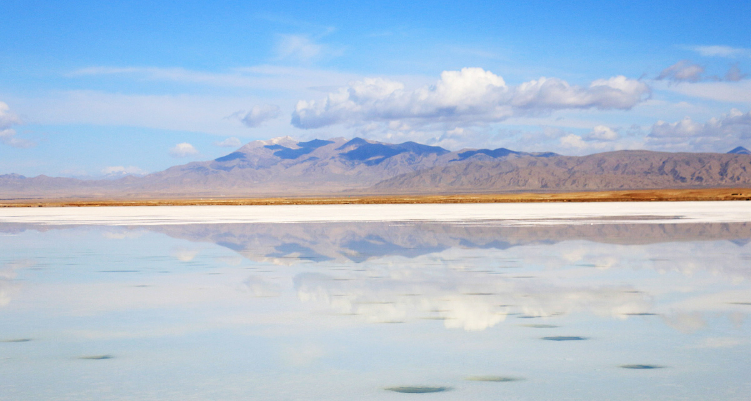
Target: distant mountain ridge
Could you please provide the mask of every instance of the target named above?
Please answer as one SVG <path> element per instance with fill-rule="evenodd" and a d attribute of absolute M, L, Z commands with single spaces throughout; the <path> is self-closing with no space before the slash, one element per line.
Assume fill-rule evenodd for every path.
<path fill-rule="evenodd" d="M 459 193 L 466 192 L 551 191 L 751 186 L 751 156 L 745 148 L 739 147 L 726 154 L 708 153 L 672 153 L 641 151 L 609 152 L 580 157 L 564 156 L 552 152 L 530 153 L 501 148 L 495 149 L 464 149 L 457 151 L 411 142 L 394 144 L 358 138 L 351 139 L 339 138 L 296 141 L 288 136 L 264 141 L 253 141 L 224 156 L 211 160 L 176 166 L 143 177 L 131 176 L 113 180 L 86 180 L 40 176 L 29 178 L 16 174 L 0 175 L 0 199 L 34 198 L 258 197 L 307 195 Z"/>
<path fill-rule="evenodd" d="M 741 146 L 739 146 L 728 152 L 728 154 L 747 154 L 745 155 L 751 154 L 751 151 Z"/>
<path fill-rule="evenodd" d="M 559 155 L 547 158 L 501 158 L 494 160 L 467 162 L 435 167 L 397 176 L 380 182 L 373 187 L 373 192 L 388 193 L 479 193 L 541 190 L 558 192 L 565 191 L 579 191 L 680 188 L 723 187 L 740 187 L 751 186 L 751 154 L 673 153 L 642 151 L 616 151 L 577 157 Z"/>

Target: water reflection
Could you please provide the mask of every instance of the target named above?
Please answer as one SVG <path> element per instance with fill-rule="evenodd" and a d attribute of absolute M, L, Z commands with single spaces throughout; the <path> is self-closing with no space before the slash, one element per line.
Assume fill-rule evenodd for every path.
<path fill-rule="evenodd" d="M 513 382 L 525 380 L 525 379 L 517 377 L 493 376 L 470 376 L 465 379 L 469 381 L 492 382 L 500 382 L 498 383 L 507 382 Z"/>
<path fill-rule="evenodd" d="M 385 390 L 400 393 L 434 393 L 447 391 L 451 389 L 450 387 L 438 387 L 416 386 L 403 386 L 401 387 L 391 387 L 385 388 Z"/>
<path fill-rule="evenodd" d="M 543 340 L 554 341 L 581 341 L 589 339 L 587 337 L 573 336 L 551 336 L 549 337 L 542 337 Z"/>
<path fill-rule="evenodd" d="M 6 262 L 2 268 L 0 268 L 0 307 L 4 306 L 10 303 L 12 297 L 19 289 L 19 285 L 15 280 L 18 270 L 31 267 L 35 264 L 33 260 L 24 259 L 22 260 L 13 260 Z"/>
<path fill-rule="evenodd" d="M 581 311 L 587 311 L 603 316 L 619 316 L 624 313 L 651 309 L 650 297 L 645 294 L 631 292 L 631 286 L 584 287 L 580 285 L 568 287 L 549 281 L 522 282 L 484 274 L 468 274 L 461 270 L 394 267 L 388 266 L 381 272 L 376 272 L 378 279 L 372 280 L 368 274 L 362 274 L 360 280 L 336 281 L 333 276 L 317 273 L 302 273 L 293 278 L 298 297 L 303 302 L 323 302 L 337 312 L 359 315 L 371 322 L 382 322 L 405 321 L 423 318 L 437 318 L 443 320 L 446 328 L 462 328 L 469 331 L 484 330 L 506 320 L 509 315 L 519 318 L 538 317 L 552 318 L 559 315 Z"/>
<path fill-rule="evenodd" d="M 88 360 L 103 360 L 112 359 L 115 357 L 111 355 L 93 355 L 89 356 L 82 356 L 77 359 Z"/>
<path fill-rule="evenodd" d="M 0 370 L 2 391 L 10 399 L 98 398 L 211 399 L 298 399 L 390 399 L 409 396 L 400 393 L 433 393 L 445 399 L 664 399 L 740 399 L 751 390 L 742 373 L 751 368 L 751 330 L 747 316 L 751 310 L 751 224 L 622 224 L 507 226 L 494 223 L 346 223 L 181 225 L 137 227 L 51 227 L 0 224 L 0 232 L 13 233 L 0 243 Z"/>
<path fill-rule="evenodd" d="M 153 226 L 148 229 L 195 242 L 209 242 L 231 249 L 252 260 L 285 265 L 307 261 L 322 262 L 332 261 L 361 263 L 369 260 L 392 256 L 411 258 L 438 253 L 450 248 L 507 250 L 516 246 L 551 245 L 559 242 L 579 240 L 610 244 L 639 245 L 675 242 L 727 240 L 739 247 L 745 246 L 751 237 L 751 223 L 683 224 L 603 224 L 536 226 L 504 226 L 491 223 L 461 224 L 420 222 L 413 223 L 366 222 L 362 223 L 238 224 Z M 673 259 L 663 258 L 652 262 L 669 261 Z M 603 266 L 595 263 L 592 267 Z"/>
<path fill-rule="evenodd" d="M 664 368 L 663 366 L 655 365 L 645 365 L 637 364 L 635 365 L 622 365 L 619 367 L 626 369 L 647 370 Z"/>

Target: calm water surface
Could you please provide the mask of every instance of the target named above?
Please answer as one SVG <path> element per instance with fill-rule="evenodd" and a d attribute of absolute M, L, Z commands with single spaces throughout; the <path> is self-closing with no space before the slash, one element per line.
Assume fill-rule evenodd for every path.
<path fill-rule="evenodd" d="M 127 215 L 103 207 L 87 215 L 79 209 L 12 212 L 0 211 L 0 400 L 402 400 L 417 399 L 456 400 L 747 400 L 751 390 L 751 207 L 739 202 L 618 207 L 595 213 L 585 205 L 558 209 L 545 207 L 471 209 L 474 205 L 456 205 L 430 211 L 441 221 L 431 221 L 418 209 L 359 209 L 346 206 L 289 210 L 294 219 L 278 208 L 128 209 Z"/>

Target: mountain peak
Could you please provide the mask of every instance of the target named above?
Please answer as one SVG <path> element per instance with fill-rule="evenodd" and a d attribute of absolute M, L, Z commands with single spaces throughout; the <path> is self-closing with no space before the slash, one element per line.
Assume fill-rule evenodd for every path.
<path fill-rule="evenodd" d="M 245 145 L 238 150 L 238 152 L 248 151 L 252 149 L 255 149 L 267 146 L 279 145 L 287 147 L 296 147 L 298 141 L 289 136 L 283 136 L 265 140 L 258 140 L 250 142 Z"/>
<path fill-rule="evenodd" d="M 283 146 L 279 144 L 267 145 L 263 147 L 268 149 L 275 150 L 274 155 L 282 159 L 296 159 L 301 156 L 308 154 L 321 147 L 334 143 L 333 141 L 325 140 L 315 139 L 307 142 L 298 142 L 294 148 L 290 146 Z"/>
<path fill-rule="evenodd" d="M 739 146 L 728 152 L 726 153 L 731 154 L 751 154 L 751 151 L 741 146 Z"/>
<path fill-rule="evenodd" d="M 394 156 L 404 153 L 410 153 L 418 157 L 424 157 L 432 155 L 439 156 L 450 152 L 440 147 L 424 145 L 413 142 L 406 142 L 398 144 L 391 144 L 379 142 L 371 142 L 360 138 L 356 138 L 341 146 L 336 150 L 346 150 L 352 148 L 341 155 L 346 159 L 357 162 L 362 162 L 369 166 L 376 165 Z"/>
<path fill-rule="evenodd" d="M 26 179 L 27 177 L 15 173 L 12 173 L 8 174 L 0 175 L 0 179 L 18 180 L 22 179 Z"/>
<path fill-rule="evenodd" d="M 374 142 L 371 142 L 359 137 L 356 137 L 348 141 L 336 149 L 337 150 L 342 150 L 348 147 L 354 146 L 358 146 L 367 144 L 371 144 Z"/>

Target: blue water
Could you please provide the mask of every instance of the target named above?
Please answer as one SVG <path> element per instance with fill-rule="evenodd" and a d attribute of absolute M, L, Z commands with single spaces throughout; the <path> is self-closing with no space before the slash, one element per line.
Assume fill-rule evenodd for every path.
<path fill-rule="evenodd" d="M 348 222 L 153 225 L 143 226 L 53 226 L 13 223 L 0 224 L 0 400 L 387 400 L 422 399 L 459 400 L 746 400 L 751 392 L 751 323 L 751 223 L 655 224 L 616 223 L 514 226 L 482 222 Z"/>

